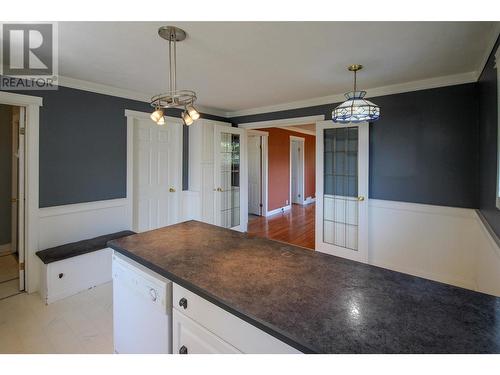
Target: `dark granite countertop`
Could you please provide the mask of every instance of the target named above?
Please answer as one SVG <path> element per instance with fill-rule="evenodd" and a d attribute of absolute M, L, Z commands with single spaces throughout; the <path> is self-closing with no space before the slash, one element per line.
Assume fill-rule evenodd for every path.
<path fill-rule="evenodd" d="M 500 353 L 500 298 L 368 265 L 194 221 L 179 224 L 111 241 L 107 244 L 116 250 L 298 349 L 305 352 L 328 353 Z"/>

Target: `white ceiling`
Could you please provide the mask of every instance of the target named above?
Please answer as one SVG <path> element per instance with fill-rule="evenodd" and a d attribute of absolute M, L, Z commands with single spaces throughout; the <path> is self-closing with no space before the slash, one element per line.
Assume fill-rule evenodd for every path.
<path fill-rule="evenodd" d="M 59 27 L 59 74 L 65 76 L 133 91 L 139 94 L 153 95 L 167 90 L 168 81 L 168 43 L 156 35 L 158 27 L 167 24 L 179 26 L 187 31 L 188 39 L 177 46 L 178 75 L 178 87 L 197 91 L 199 104 L 224 111 L 235 111 L 302 100 L 345 92 L 352 88 L 352 75 L 344 68 L 351 63 L 362 63 L 366 68 L 358 75 L 360 87 L 365 89 L 475 71 L 479 70 L 499 24 L 491 22 L 225 22 L 60 22 Z"/>

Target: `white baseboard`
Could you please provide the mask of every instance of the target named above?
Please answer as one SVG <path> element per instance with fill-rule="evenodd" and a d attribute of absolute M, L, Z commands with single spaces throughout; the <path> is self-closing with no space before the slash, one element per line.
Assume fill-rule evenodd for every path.
<path fill-rule="evenodd" d="M 316 199 L 317 198 L 308 197 L 304 200 L 303 205 L 308 205 L 314 203 L 315 203 Z"/>
<path fill-rule="evenodd" d="M 281 213 L 282 213 L 291 209 L 291 205 L 287 205 L 287 206 L 282 207 L 269 211 L 266 213 L 266 217 L 267 217 Z"/>

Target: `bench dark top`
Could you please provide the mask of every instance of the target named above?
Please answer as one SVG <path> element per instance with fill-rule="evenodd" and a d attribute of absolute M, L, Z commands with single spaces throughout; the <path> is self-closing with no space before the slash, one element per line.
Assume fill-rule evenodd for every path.
<path fill-rule="evenodd" d="M 135 234 L 133 231 L 126 230 L 93 238 L 67 244 L 66 244 L 36 252 L 36 255 L 41 259 L 44 264 L 47 264 L 69 258 L 103 249 L 107 247 L 107 242 L 116 239 Z"/>
<path fill-rule="evenodd" d="M 500 353 L 500 298 L 309 250 L 194 221 L 175 225 L 111 241 L 110 247 L 298 349 L 305 352 L 330 353 Z"/>

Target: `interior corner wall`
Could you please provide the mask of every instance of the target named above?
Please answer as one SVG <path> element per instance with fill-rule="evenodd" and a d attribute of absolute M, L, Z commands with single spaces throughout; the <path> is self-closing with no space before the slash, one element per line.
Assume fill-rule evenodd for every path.
<path fill-rule="evenodd" d="M 0 245 L 9 244 L 11 241 L 11 224 L 12 172 L 12 107 L 7 105 L 0 105 L 0 191 Z"/>
<path fill-rule="evenodd" d="M 305 188 L 304 197 L 315 197 L 315 136 L 291 131 L 279 128 L 258 129 L 269 133 L 268 142 L 268 212 L 286 206 L 290 198 L 290 136 L 295 136 L 305 138 L 304 151 L 304 190 Z"/>
<path fill-rule="evenodd" d="M 479 125 L 480 159 L 479 168 L 480 172 L 479 185 L 479 207 L 482 214 L 498 237 L 500 237 L 500 211 L 496 206 L 497 168 L 498 138 L 498 91 L 497 70 L 495 67 L 495 53 L 500 46 L 500 37 L 496 42 L 478 82 L 479 102 Z"/>

